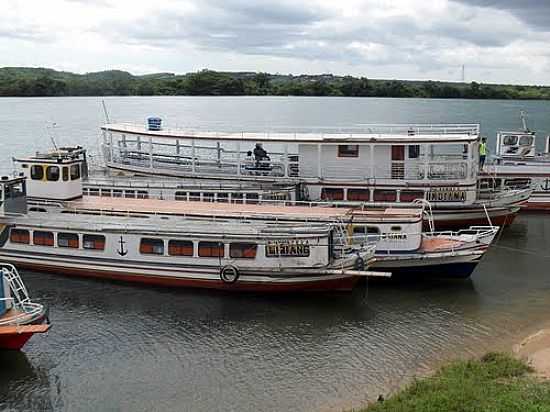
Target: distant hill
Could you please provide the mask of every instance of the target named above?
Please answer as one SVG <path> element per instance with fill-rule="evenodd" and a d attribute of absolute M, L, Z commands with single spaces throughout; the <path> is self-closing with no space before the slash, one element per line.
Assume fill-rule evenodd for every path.
<path fill-rule="evenodd" d="M 492 84 L 443 82 L 435 81 L 414 81 L 371 79 L 364 77 L 340 76 L 330 74 L 308 75 L 291 75 L 249 72 L 219 72 L 207 70 L 179 75 L 172 73 L 157 73 L 142 75 L 134 75 L 125 71 L 115 70 L 78 74 L 46 68 L 4 67 L 0 69 L 0 96 L 78 96 L 137 95 L 269 95 L 322 96 L 389 97 L 456 98 L 479 99 L 550 99 L 550 87 Z"/>

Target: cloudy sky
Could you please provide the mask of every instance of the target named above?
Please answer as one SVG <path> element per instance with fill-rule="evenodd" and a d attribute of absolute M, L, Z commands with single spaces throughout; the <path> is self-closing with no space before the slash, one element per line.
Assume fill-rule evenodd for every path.
<path fill-rule="evenodd" d="M 550 85 L 550 0 L 428 0 L 170 0 L 143 1 L 125 0 L 3 0 L 0 18 L 0 66 L 38 66 L 80 72 L 117 68 L 140 74 L 152 72 L 171 72 L 182 73 L 201 69 L 262 71 L 286 73 L 328 73 L 359 75 L 374 78 L 461 80 L 461 65 L 465 65 L 466 80 Z"/>

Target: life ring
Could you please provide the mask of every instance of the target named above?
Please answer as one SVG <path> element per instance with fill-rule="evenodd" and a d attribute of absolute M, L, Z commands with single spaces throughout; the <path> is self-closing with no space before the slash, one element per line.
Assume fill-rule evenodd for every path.
<path fill-rule="evenodd" d="M 365 270 L 365 262 L 363 258 L 359 256 L 355 261 L 354 264 L 354 269 L 358 271 L 361 271 Z"/>
<path fill-rule="evenodd" d="M 223 282 L 227 284 L 233 284 L 238 280 L 239 276 L 240 275 L 238 270 L 235 266 L 231 265 L 223 266 L 220 270 L 220 277 L 222 281 Z"/>

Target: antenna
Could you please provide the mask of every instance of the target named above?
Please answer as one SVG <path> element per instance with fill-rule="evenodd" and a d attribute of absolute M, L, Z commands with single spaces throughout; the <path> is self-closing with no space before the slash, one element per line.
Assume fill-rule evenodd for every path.
<path fill-rule="evenodd" d="M 105 101 L 106 100 L 102 99 L 102 105 L 105 118 L 105 119 L 107 123 L 111 123 L 109 115 L 106 106 Z"/>
<path fill-rule="evenodd" d="M 465 81 L 465 65 L 462 65 L 462 69 L 461 76 L 462 83 L 466 82 Z"/>
<path fill-rule="evenodd" d="M 529 132 L 529 130 L 526 124 L 526 114 L 524 110 L 521 110 L 520 112 L 520 116 L 522 123 L 523 127 L 523 131 L 525 132 Z"/>
<path fill-rule="evenodd" d="M 46 128 L 49 130 L 50 130 L 50 139 L 56 152 L 58 151 L 58 148 L 55 139 L 55 132 L 54 134 L 55 127 L 58 125 L 54 122 L 52 122 L 52 124 L 50 128 Z"/>

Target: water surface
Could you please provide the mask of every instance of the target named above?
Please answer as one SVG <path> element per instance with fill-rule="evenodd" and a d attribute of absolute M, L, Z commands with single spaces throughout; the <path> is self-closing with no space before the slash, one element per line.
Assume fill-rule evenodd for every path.
<path fill-rule="evenodd" d="M 34 336 L 22 354 L 0 353 L 0 410 L 126 411 L 227 411 L 286 411 L 339 410 L 356 406 L 392 389 L 410 377 L 447 358 L 480 353 L 546 319 L 550 306 L 550 216 L 524 215 L 505 231 L 470 280 L 369 284 L 366 289 L 342 295 L 268 297 L 260 295 L 235 295 L 206 291 L 161 289 L 27 272 L 23 276 L 33 295 L 50 306 L 53 327 L 47 336 Z M 343 126 L 373 122 L 481 122 L 483 132 L 493 139 L 497 129 L 519 127 L 519 109 L 527 109 L 534 127 L 543 135 L 550 132 L 549 103 L 541 102 L 326 98 L 130 98 L 106 98 L 111 116 L 118 120 L 141 121 L 150 114 L 160 115 L 170 123 L 205 128 L 252 128 L 280 126 Z M 99 98 L 8 99 L 0 99 L 0 162 L 3 171 L 11 170 L 11 157 L 50 147 L 47 126 L 54 121 L 57 144 L 80 144 L 96 149 L 102 113 Z"/>

